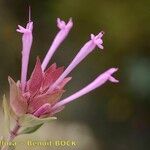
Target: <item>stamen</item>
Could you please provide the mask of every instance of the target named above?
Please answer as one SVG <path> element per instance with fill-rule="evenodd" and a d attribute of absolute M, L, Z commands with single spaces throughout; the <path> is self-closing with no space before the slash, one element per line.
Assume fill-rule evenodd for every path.
<path fill-rule="evenodd" d="M 29 20 L 27 21 L 31 22 L 31 7 L 29 5 Z"/>

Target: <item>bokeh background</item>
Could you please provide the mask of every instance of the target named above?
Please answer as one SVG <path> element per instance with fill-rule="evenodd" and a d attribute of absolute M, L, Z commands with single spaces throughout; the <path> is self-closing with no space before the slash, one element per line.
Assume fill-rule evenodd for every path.
<path fill-rule="evenodd" d="M 120 83 L 116 85 L 109 83 L 85 96 L 68 105 L 64 111 L 58 114 L 58 119 L 63 122 L 75 122 L 86 125 L 92 133 L 100 150 L 147 150 L 150 148 L 149 144 L 150 134 L 149 135 L 150 127 L 150 40 L 150 0 L 128 0 L 124 1 L 116 0 L 45 0 L 41 1 L 33 0 L 28 1 L 24 0 L 0 0 L 0 96 L 1 96 L 8 91 L 8 85 L 7 76 L 9 75 L 16 80 L 20 79 L 21 45 L 21 35 L 15 32 L 18 24 L 25 25 L 28 18 L 28 5 L 30 5 L 32 9 L 32 19 L 34 22 L 34 40 L 30 59 L 29 76 L 33 68 L 37 54 L 42 60 L 45 55 L 54 37 L 58 30 L 56 26 L 56 18 L 59 17 L 66 20 L 72 16 L 74 23 L 74 27 L 68 37 L 55 54 L 51 62 L 57 62 L 58 66 L 67 66 L 84 43 L 88 40 L 91 33 L 97 33 L 102 30 L 105 31 L 104 40 L 104 45 L 105 49 L 102 51 L 97 49 L 70 74 L 73 78 L 66 88 L 67 90 L 65 97 L 81 88 L 94 79 L 97 75 L 110 67 L 119 67 L 119 71 L 115 74 L 116 78 L 120 80 Z M 78 139 L 81 143 L 83 138 Z M 72 132 L 74 129 L 72 126 Z"/>

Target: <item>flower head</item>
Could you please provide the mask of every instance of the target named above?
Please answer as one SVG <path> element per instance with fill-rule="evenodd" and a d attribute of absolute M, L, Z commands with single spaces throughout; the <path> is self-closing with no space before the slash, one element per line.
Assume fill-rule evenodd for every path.
<path fill-rule="evenodd" d="M 63 67 L 57 67 L 56 64 L 52 64 L 45 72 L 42 71 L 41 64 L 39 58 L 37 58 L 37 61 L 34 69 L 30 77 L 25 86 L 25 90 L 23 92 L 21 89 L 22 86 L 21 83 L 16 84 L 9 76 L 10 90 L 10 101 L 14 112 L 19 116 L 27 113 L 32 114 L 39 117 L 39 116 L 47 114 L 50 110 L 51 106 L 53 106 L 60 98 L 64 92 L 64 87 L 71 79 L 71 77 L 66 78 L 57 86 L 60 87 L 56 89 L 51 92 L 48 92 L 49 86 L 51 86 L 63 72 Z M 15 102 L 19 102 L 22 107 L 18 107 L 20 106 Z M 20 101 L 24 101 L 21 103 L 20 102 Z"/>
<path fill-rule="evenodd" d="M 62 20 L 58 18 L 57 21 L 57 25 L 60 30 L 57 34 L 52 43 L 42 63 L 38 57 L 35 66 L 31 75 L 29 79 L 27 79 L 27 71 L 30 52 L 31 47 L 32 43 L 32 36 L 33 22 L 29 21 L 29 22 L 25 28 L 19 25 L 17 31 L 23 34 L 22 39 L 23 46 L 22 51 L 22 63 L 21 82 L 15 83 L 9 76 L 10 92 L 10 103 L 13 110 L 17 116 L 21 116 L 25 114 L 30 114 L 34 116 L 39 118 L 43 117 L 52 116 L 56 113 L 62 110 L 66 104 L 78 98 L 103 85 L 106 81 L 110 81 L 115 83 L 119 82 L 112 76 L 117 70 L 117 68 L 111 68 L 106 71 L 98 76 L 95 80 L 86 86 L 82 89 L 76 92 L 70 96 L 62 100 L 59 100 L 65 91 L 64 88 L 67 83 L 71 80 L 71 77 L 67 77 L 72 70 L 83 60 L 97 47 L 103 50 L 103 42 L 102 38 L 104 33 L 103 31 L 96 35 L 92 34 L 90 40 L 86 42 L 65 70 L 64 71 L 64 67 L 57 67 L 55 63 L 51 65 L 51 66 L 47 68 L 49 62 L 54 53 L 67 36 L 71 29 L 73 25 L 72 18 L 66 23 Z"/>

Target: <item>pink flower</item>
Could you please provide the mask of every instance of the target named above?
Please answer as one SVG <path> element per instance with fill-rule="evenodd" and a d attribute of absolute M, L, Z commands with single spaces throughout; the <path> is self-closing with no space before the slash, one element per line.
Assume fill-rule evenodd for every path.
<path fill-rule="evenodd" d="M 17 85 L 9 76 L 10 90 L 10 103 L 12 107 L 14 112 L 18 115 L 22 115 L 27 113 L 31 114 L 35 114 L 33 115 L 38 116 L 46 114 L 50 112 L 50 108 L 58 101 L 64 92 L 64 87 L 71 79 L 71 77 L 68 77 L 63 80 L 58 86 L 59 87 L 51 92 L 48 92 L 49 86 L 51 86 L 63 72 L 63 67 L 56 68 L 56 64 L 52 64 L 45 72 L 42 71 L 41 64 L 39 58 L 37 58 L 37 61 L 34 69 L 29 80 L 26 82 L 24 91 L 21 90 L 22 84 L 18 82 Z"/>
<path fill-rule="evenodd" d="M 59 100 L 65 91 L 64 88 L 67 83 L 71 80 L 71 77 L 68 77 L 69 73 L 97 47 L 103 50 L 103 42 L 102 37 L 104 33 L 103 31 L 97 35 L 91 34 L 90 40 L 84 44 L 75 57 L 64 71 L 64 67 L 57 67 L 55 63 L 51 65 L 48 69 L 47 66 L 51 58 L 59 46 L 64 40 L 67 36 L 71 29 L 73 25 L 73 23 L 71 19 L 66 23 L 58 18 L 57 21 L 57 25 L 60 30 L 57 34 L 52 43 L 41 65 L 40 58 L 37 58 L 36 64 L 32 73 L 29 79 L 27 81 L 27 73 L 30 51 L 32 43 L 32 36 L 33 22 L 29 21 L 26 27 L 18 26 L 17 32 L 23 33 L 22 40 L 23 45 L 22 52 L 22 61 L 21 80 L 16 83 L 9 76 L 10 92 L 10 104 L 13 110 L 18 117 L 24 114 L 31 114 L 37 117 L 43 117 L 52 116 L 56 113 L 62 110 L 67 103 L 71 102 L 80 97 L 99 87 L 105 83 L 105 82 L 110 81 L 114 83 L 119 82 L 112 76 L 117 70 L 117 68 L 111 68 L 107 70 L 103 73 L 98 76 L 95 80 L 82 89 L 70 96 L 62 100 Z"/>
<path fill-rule="evenodd" d="M 46 56 L 43 61 L 42 66 L 42 70 L 46 70 L 45 69 L 47 66 L 50 60 L 54 53 L 62 42 L 64 41 L 67 36 L 73 25 L 72 19 L 69 20 L 67 24 L 63 21 L 58 18 L 57 21 L 57 26 L 60 30 L 57 34 L 54 40 L 53 41 L 53 42 L 48 51 Z"/>
<path fill-rule="evenodd" d="M 27 23 L 26 28 L 23 27 L 19 25 L 18 26 L 19 29 L 17 29 L 17 32 L 19 32 L 23 34 L 22 39 L 22 65 L 21 78 L 22 90 L 24 90 L 26 81 L 28 66 L 30 52 L 32 44 L 33 36 L 32 38 L 33 22 L 29 21 L 31 22 Z"/>

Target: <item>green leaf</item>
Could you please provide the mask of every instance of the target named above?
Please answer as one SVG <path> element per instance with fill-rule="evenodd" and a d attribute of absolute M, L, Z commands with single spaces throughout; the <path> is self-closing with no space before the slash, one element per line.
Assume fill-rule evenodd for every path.
<path fill-rule="evenodd" d="M 55 117 L 42 118 L 38 118 L 33 115 L 29 114 L 26 114 L 20 117 L 19 118 L 19 124 L 23 127 L 31 127 L 42 124 L 48 122 L 52 121 L 53 120 L 58 119 Z"/>
<path fill-rule="evenodd" d="M 2 106 L 3 104 L 4 117 L 4 121 L 5 133 L 7 134 L 10 130 L 10 111 L 9 106 L 6 99 L 5 94 L 3 97 L 3 102 Z"/>
<path fill-rule="evenodd" d="M 24 129 L 22 131 L 21 130 L 19 134 L 29 134 L 34 132 L 38 130 L 43 124 L 40 124 L 32 127 L 28 127 Z"/>

